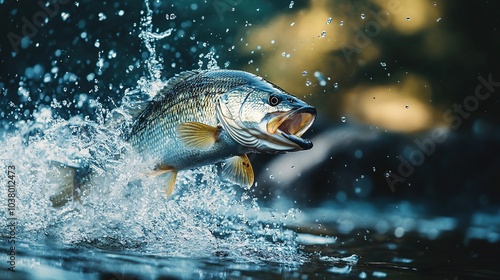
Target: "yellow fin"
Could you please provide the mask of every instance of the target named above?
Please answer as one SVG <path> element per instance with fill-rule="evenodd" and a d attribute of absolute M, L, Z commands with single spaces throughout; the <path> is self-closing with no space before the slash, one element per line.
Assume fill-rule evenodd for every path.
<path fill-rule="evenodd" d="M 176 171 L 173 167 L 165 165 L 159 165 L 154 171 L 149 174 L 150 176 L 154 176 L 154 177 L 162 175 L 169 172 Z"/>
<path fill-rule="evenodd" d="M 174 168 L 170 166 L 161 166 L 151 173 L 151 176 L 158 176 L 163 175 L 164 178 L 163 178 L 166 182 L 166 196 L 169 197 L 171 196 L 174 190 L 175 186 L 176 178 L 178 171 Z"/>
<path fill-rule="evenodd" d="M 222 173 L 223 177 L 231 181 L 240 185 L 245 188 L 249 188 L 253 185 L 254 179 L 254 174 L 252 166 L 248 157 L 245 153 L 241 155 L 235 156 L 225 160 L 225 164 L 223 168 Z"/>
<path fill-rule="evenodd" d="M 202 123 L 196 122 L 186 122 L 179 124 L 177 129 L 178 135 L 181 141 L 182 141 L 188 146 L 193 148 L 204 149 L 209 149 L 218 139 L 219 133 L 219 129 Z"/>
<path fill-rule="evenodd" d="M 178 171 L 174 170 L 173 171 L 166 173 L 165 178 L 166 176 L 166 194 L 167 198 L 171 196 L 174 190 L 176 181 L 177 172 Z"/>

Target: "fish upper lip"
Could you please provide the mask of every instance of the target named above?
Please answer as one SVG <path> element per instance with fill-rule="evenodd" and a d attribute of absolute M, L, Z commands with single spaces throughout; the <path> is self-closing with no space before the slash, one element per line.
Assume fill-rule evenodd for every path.
<path fill-rule="evenodd" d="M 267 133 L 274 134 L 278 133 L 304 150 L 311 149 L 313 145 L 310 140 L 301 138 L 302 135 L 310 128 L 316 117 L 316 108 L 309 106 L 305 106 L 283 113 L 278 113 L 267 122 Z"/>

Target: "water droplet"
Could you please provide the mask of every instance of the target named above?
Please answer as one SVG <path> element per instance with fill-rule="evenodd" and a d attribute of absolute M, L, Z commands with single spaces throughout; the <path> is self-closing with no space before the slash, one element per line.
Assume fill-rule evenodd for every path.
<path fill-rule="evenodd" d="M 338 89 L 339 85 L 336 81 L 334 84 L 334 88 L 337 89 Z"/>
<path fill-rule="evenodd" d="M 439 22 L 441 19 L 442 18 L 439 18 L 435 21 Z"/>
<path fill-rule="evenodd" d="M 294 3 L 294 1 L 291 1 L 289 5 L 290 10 L 292 7 L 293 9 Z"/>
<path fill-rule="evenodd" d="M 344 21 L 340 21 L 339 25 L 342 26 L 344 25 Z"/>
<path fill-rule="evenodd" d="M 272 175 L 269 175 L 269 178 L 272 180 L 274 180 L 274 175 L 270 174 Z"/>
<path fill-rule="evenodd" d="M 100 21 L 102 21 L 106 19 L 107 18 L 105 14 L 101 12 L 101 13 L 98 14 L 99 20 Z"/>
<path fill-rule="evenodd" d="M 64 22 L 65 21 L 69 18 L 70 14 L 68 13 L 62 12 L 61 14 L 61 18 Z"/>
<path fill-rule="evenodd" d="M 302 73 L 302 76 L 304 76 L 308 75 L 308 71 L 306 70 L 305 69 Z"/>
<path fill-rule="evenodd" d="M 110 50 L 108 54 L 108 59 L 116 58 L 117 54 L 115 50 Z"/>
<path fill-rule="evenodd" d="M 405 108 L 408 109 L 409 107 L 409 105 L 406 105 Z"/>
<path fill-rule="evenodd" d="M 373 172 L 376 172 L 376 167 L 373 167 Z"/>
<path fill-rule="evenodd" d="M 308 82 L 307 80 L 305 84 L 307 85 L 305 86 L 310 86 L 311 84 L 312 83 L 308 80 Z"/>
<path fill-rule="evenodd" d="M 388 177 L 386 178 L 390 177 L 390 172 L 386 172 L 385 175 L 385 177 Z"/>
<path fill-rule="evenodd" d="M 405 229 L 402 227 L 397 227 L 394 232 L 395 237 L 399 238 L 403 237 L 405 233 Z"/>
<path fill-rule="evenodd" d="M 326 24 L 330 24 L 332 22 L 332 18 L 330 17 L 329 17 L 326 22 Z"/>
<path fill-rule="evenodd" d="M 360 159 L 363 157 L 363 152 L 359 149 L 357 149 L 354 153 L 355 158 Z"/>
<path fill-rule="evenodd" d="M 283 57 L 287 56 L 286 55 L 286 52 L 282 52 L 281 55 Z"/>
<path fill-rule="evenodd" d="M 410 17 L 407 17 L 406 20 L 409 21 L 410 21 Z"/>
<path fill-rule="evenodd" d="M 293 22 L 289 25 L 292 26 L 296 25 L 295 24 L 295 22 Z"/>
<path fill-rule="evenodd" d="M 344 124 L 346 122 L 346 118 L 347 117 L 343 116 L 342 115 L 341 120 Z"/>
<path fill-rule="evenodd" d="M 380 64 L 382 67 L 386 67 L 387 64 L 384 62 L 380 62 Z"/>
<path fill-rule="evenodd" d="M 315 71 L 314 75 L 318 80 L 320 86 L 326 86 L 326 81 L 324 76 L 323 73 L 319 72 L 320 71 Z"/>
<path fill-rule="evenodd" d="M 364 13 L 361 13 L 360 17 L 363 21 L 366 17 Z"/>
<path fill-rule="evenodd" d="M 321 35 L 319 36 L 321 37 L 325 37 L 326 35 L 326 31 L 322 31 Z"/>

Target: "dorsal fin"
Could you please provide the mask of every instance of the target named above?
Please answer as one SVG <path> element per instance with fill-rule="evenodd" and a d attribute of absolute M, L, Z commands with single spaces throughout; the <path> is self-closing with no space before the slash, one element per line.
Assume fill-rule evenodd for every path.
<path fill-rule="evenodd" d="M 178 80 L 184 81 L 193 76 L 198 74 L 202 72 L 202 70 L 188 70 L 176 74 L 171 78 L 167 81 L 167 85 L 171 85 L 171 83 L 173 87 L 177 82 L 179 82 Z"/>
<path fill-rule="evenodd" d="M 161 89 L 155 97 L 154 99 L 157 100 L 163 98 L 164 94 L 169 93 L 171 89 L 184 82 L 190 78 L 201 73 L 203 71 L 201 70 L 187 70 L 189 71 L 184 71 L 177 74 L 176 74 L 167 81 L 166 86 Z"/>

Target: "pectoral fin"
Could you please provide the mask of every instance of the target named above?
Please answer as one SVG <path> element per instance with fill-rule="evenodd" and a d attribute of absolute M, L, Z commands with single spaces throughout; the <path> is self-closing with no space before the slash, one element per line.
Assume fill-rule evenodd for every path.
<path fill-rule="evenodd" d="M 222 176 L 231 181 L 240 185 L 245 188 L 249 188 L 253 185 L 254 179 L 254 174 L 252 166 L 246 154 L 235 156 L 225 160 L 225 164 L 222 171 Z"/>
<path fill-rule="evenodd" d="M 182 142 L 189 147 L 200 149 L 209 149 L 218 139 L 220 131 L 219 128 L 210 126 L 202 123 L 196 122 L 185 122 L 178 125 L 177 132 L 179 137 Z"/>
<path fill-rule="evenodd" d="M 172 167 L 168 166 L 160 166 L 150 175 L 153 176 L 162 176 L 162 179 L 164 179 L 166 183 L 166 196 L 169 197 L 171 196 L 174 190 L 175 186 L 176 178 L 178 171 Z"/>

